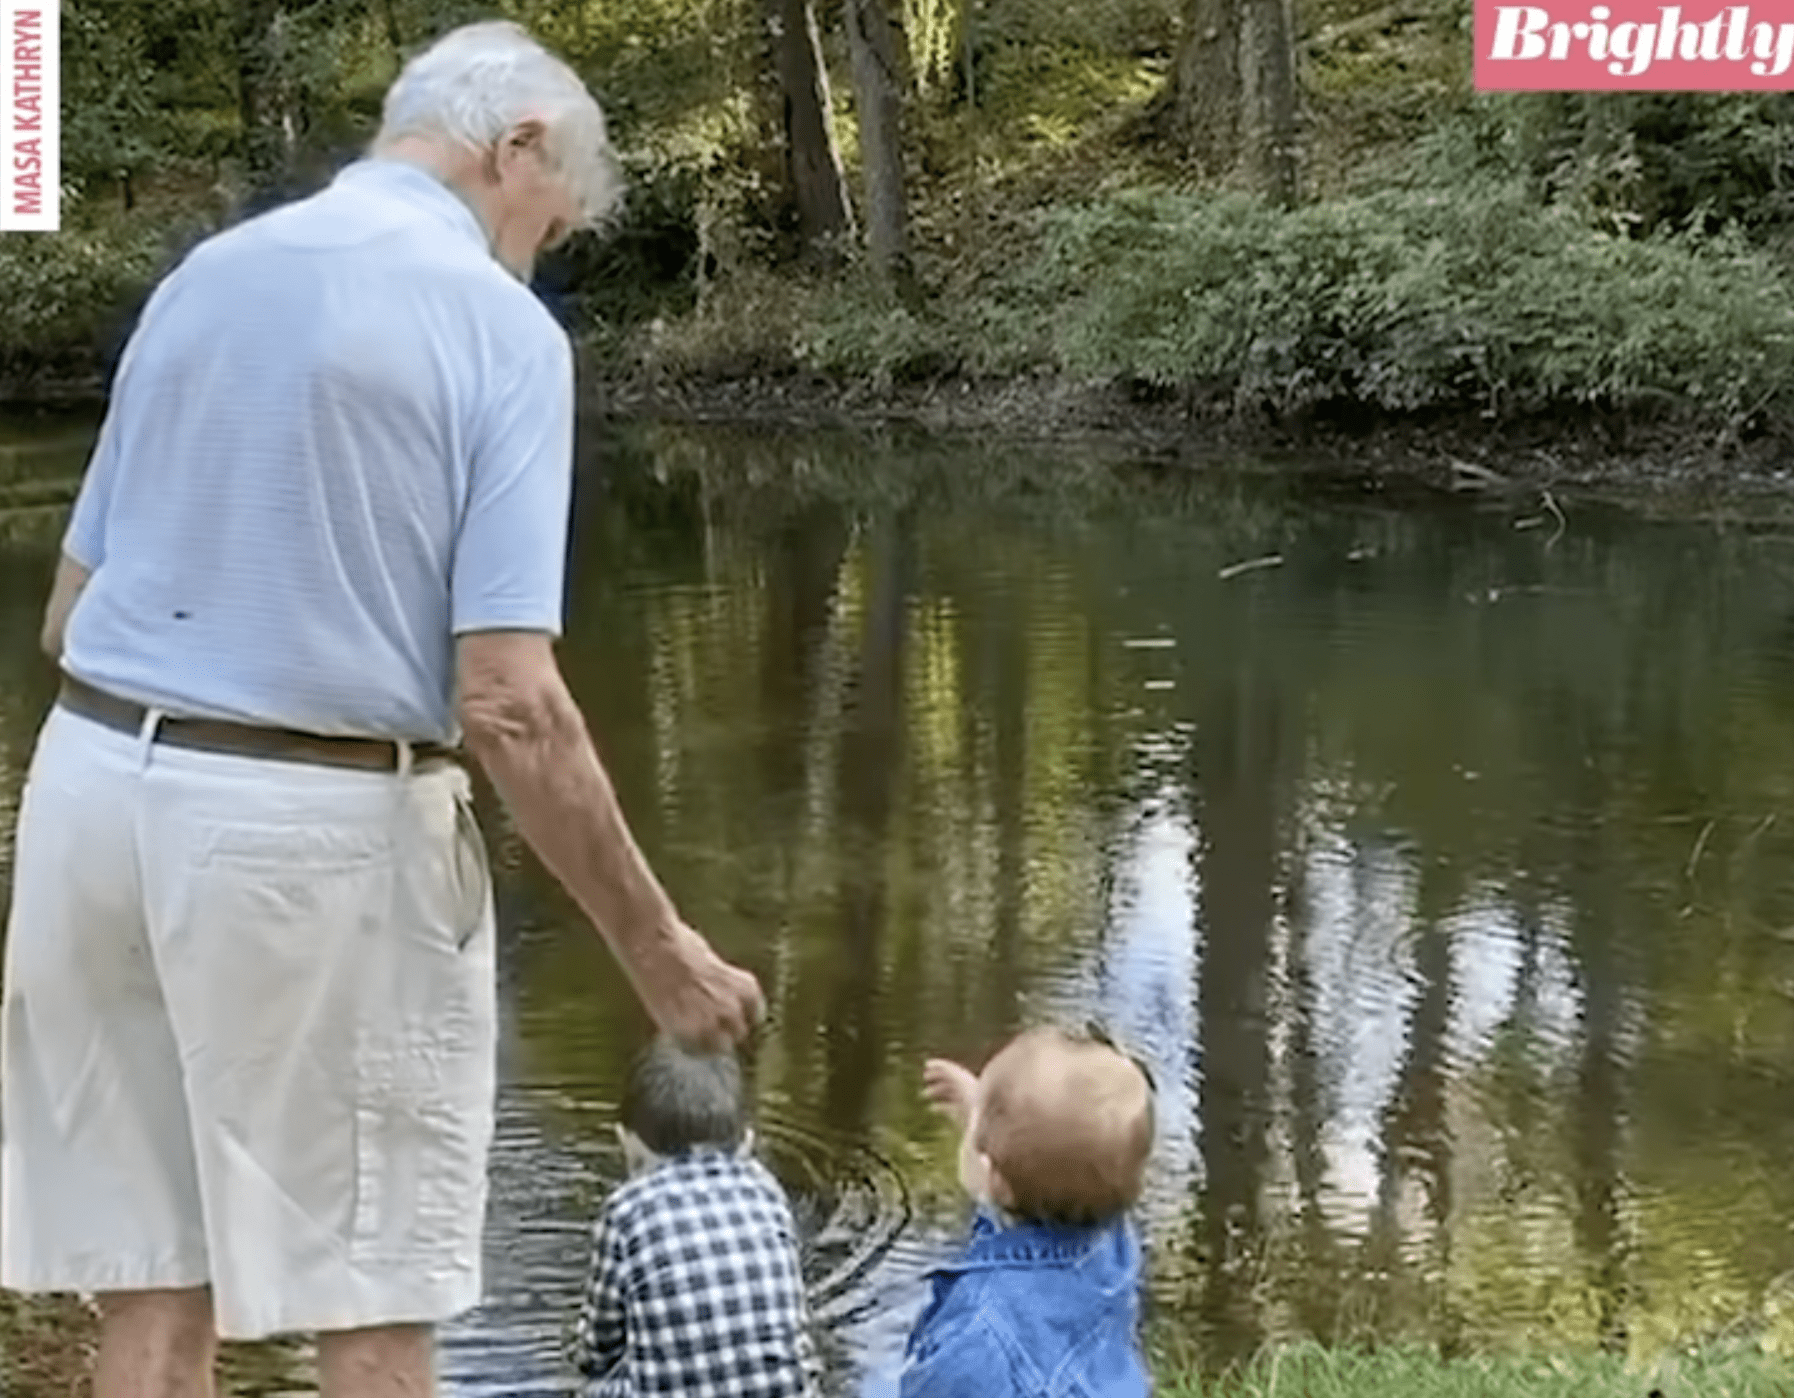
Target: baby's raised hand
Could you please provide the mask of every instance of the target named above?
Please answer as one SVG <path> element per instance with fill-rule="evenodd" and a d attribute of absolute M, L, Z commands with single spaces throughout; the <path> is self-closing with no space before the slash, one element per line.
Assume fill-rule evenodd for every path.
<path fill-rule="evenodd" d="M 969 1121 L 977 1093 L 977 1078 L 964 1066 L 947 1059 L 930 1059 L 925 1062 L 923 1072 L 923 1087 L 925 1095 L 933 1106 L 948 1116 L 959 1129 L 963 1130 Z"/>

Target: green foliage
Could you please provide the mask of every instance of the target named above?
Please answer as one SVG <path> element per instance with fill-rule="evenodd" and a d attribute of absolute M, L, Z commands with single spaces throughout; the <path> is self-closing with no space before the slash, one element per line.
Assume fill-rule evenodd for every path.
<path fill-rule="evenodd" d="M 962 368 L 958 339 L 941 319 L 914 311 L 868 280 L 847 280 L 819 299 L 793 343 L 797 360 L 807 368 L 832 376 L 867 381 L 881 389 L 897 384 L 942 376 Z"/>
<path fill-rule="evenodd" d="M 798 367 L 793 348 L 810 308 L 812 292 L 761 271 L 746 268 L 731 278 L 723 291 L 686 316 L 671 320 L 656 319 L 643 327 L 635 351 L 648 371 L 672 379 L 712 377 L 765 377 L 789 374 Z"/>
<path fill-rule="evenodd" d="M 270 42 L 281 101 L 298 137 L 291 189 L 312 187 L 374 131 L 382 93 L 404 57 L 453 24 L 501 13 L 526 23 L 569 58 L 603 100 L 630 175 L 630 198 L 607 237 L 579 242 L 550 270 L 566 305 L 613 350 L 669 372 L 805 372 L 880 386 L 957 375 L 1068 374 L 1287 413 L 1358 401 L 1391 412 L 1470 406 L 1492 414 L 1566 404 L 1679 407 L 1736 426 L 1760 406 L 1775 407 L 1789 359 L 1785 277 L 1748 242 L 1794 241 L 1794 94 L 1531 94 L 1473 97 L 1463 51 L 1469 0 L 1428 0 L 1367 29 L 1372 0 L 1317 0 L 1301 12 L 1303 32 L 1335 31 L 1305 69 L 1316 139 L 1353 171 L 1366 144 L 1414 153 L 1403 176 L 1384 167 L 1355 194 L 1284 215 L 1237 198 L 1090 193 L 1177 175 L 1140 124 L 1186 32 L 1185 0 L 901 0 L 918 94 L 910 125 L 916 261 L 938 296 L 923 309 L 899 304 L 853 276 L 798 288 L 766 278 L 794 249 L 759 0 L 285 0 Z M 175 224 L 213 226 L 243 186 L 235 0 L 66 0 L 64 160 L 74 198 L 55 249 L 8 244 L 0 274 L 23 308 L 0 334 L 12 365 L 32 342 L 54 357 L 82 342 L 156 260 L 147 250 Z M 818 6 L 842 152 L 854 162 L 852 91 L 835 8 Z M 133 232 L 89 231 L 113 204 L 129 209 Z"/>
<path fill-rule="evenodd" d="M 54 235 L 19 235 L 0 239 L 0 301 L 9 311 L 0 324 L 0 380 L 16 382 L 48 368 L 84 363 L 97 351 L 132 297 L 154 277 L 162 256 L 161 241 L 140 228 L 110 226 L 97 231 L 67 231 Z"/>
<path fill-rule="evenodd" d="M 1282 212 L 1242 194 L 1213 198 L 1143 190 L 1037 214 L 1031 240 L 917 311 L 852 275 L 819 287 L 756 277 L 720 286 L 702 315 L 661 327 L 649 362 L 676 375 L 806 372 L 878 389 L 948 376 L 999 378 L 1044 373 L 1181 394 L 1216 408 L 1294 414 L 1351 405 L 1389 412 L 1476 411 L 1495 421 L 1519 414 L 1586 408 L 1679 418 L 1735 435 L 1761 413 L 1794 413 L 1794 298 L 1789 273 L 1737 231 L 1626 237 L 1591 228 L 1564 208 L 1542 208 L 1518 182 L 1483 179 L 1449 193 L 1419 185 Z"/>
<path fill-rule="evenodd" d="M 1279 213 L 1251 199 L 1140 195 L 1050 213 L 1044 220 L 1043 255 L 1002 290 L 1007 298 L 1053 309 L 1042 329 L 1064 368 L 1087 377 L 1206 392 L 1237 405 L 1291 412 L 1348 400 L 1391 411 L 1475 407 L 1492 414 L 1580 403 L 1634 409 L 1673 403 L 1729 424 L 1776 397 L 1794 368 L 1794 317 L 1786 274 L 1737 236 L 1625 239 L 1594 231 L 1561 211 L 1542 209 L 1513 184 L 1481 184 L 1453 190 L 1396 190 Z"/>
<path fill-rule="evenodd" d="M 752 84 L 760 42 L 757 0 L 632 0 L 620 5 L 607 0 L 519 0 L 505 8 L 563 56 L 581 73 L 603 103 L 617 141 L 625 150 L 652 143 L 664 146 L 705 133 L 724 134 L 713 115 Z"/>
<path fill-rule="evenodd" d="M 1446 1360 L 1425 1350 L 1397 1349 L 1371 1352 L 1329 1348 L 1307 1343 L 1270 1351 L 1239 1372 L 1209 1383 L 1191 1374 L 1164 1383 L 1167 1398 L 1421 1398 L 1637 1398 L 1651 1392 L 1666 1398 L 1781 1398 L 1794 1384 L 1794 1367 L 1751 1346 L 1733 1345 L 1687 1354 L 1667 1354 L 1647 1364 L 1630 1363 L 1624 1356 L 1559 1354 L 1472 1357 Z"/>
<path fill-rule="evenodd" d="M 651 372 L 684 379 L 807 374 L 876 391 L 959 376 L 974 379 L 1007 379 L 1055 369 L 1039 313 L 1010 304 L 986 290 L 959 297 L 937 296 L 919 308 L 908 306 L 865 270 L 856 268 L 823 283 L 804 282 L 763 272 L 739 273 L 720 285 L 698 313 L 657 324 L 638 346 L 639 359 Z"/>
<path fill-rule="evenodd" d="M 148 167 L 158 151 L 157 110 L 151 98 L 155 73 L 146 56 L 144 35 L 137 16 L 128 9 L 111 9 L 89 0 L 68 0 L 62 11 L 64 110 L 61 151 L 65 180 L 83 190 L 99 179 L 124 180 Z"/>
<path fill-rule="evenodd" d="M 234 58 L 229 47 L 232 7 L 224 0 L 65 0 L 63 7 L 63 155 L 65 174 L 77 193 L 92 193 L 96 184 L 181 174 L 191 162 L 215 160 L 235 142 L 234 126 L 224 143 L 213 139 L 220 116 L 234 124 L 237 97 Z"/>
<path fill-rule="evenodd" d="M 1647 93 L 1509 93 L 1485 96 L 1455 118 L 1437 123 L 1416 146 L 1427 179 L 1457 176 L 1466 157 L 1485 170 L 1526 180 L 1538 200 L 1563 204 L 1593 222 L 1617 232 L 1646 234 L 1667 228 L 1718 229 L 1732 224 L 1760 233 L 1794 224 L 1794 94 L 1783 92 L 1723 93 Z"/>
<path fill-rule="evenodd" d="M 540 269 L 545 283 L 568 286 L 576 319 L 580 324 L 614 333 L 659 316 L 689 312 L 695 305 L 701 250 L 699 229 L 704 193 L 704 170 L 674 161 L 662 163 L 651 158 L 626 160 L 626 199 L 605 230 L 580 236 L 546 260 Z"/>

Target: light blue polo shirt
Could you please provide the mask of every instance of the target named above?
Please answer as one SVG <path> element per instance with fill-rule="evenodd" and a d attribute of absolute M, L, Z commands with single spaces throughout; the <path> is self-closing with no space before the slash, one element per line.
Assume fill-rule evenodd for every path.
<path fill-rule="evenodd" d="M 199 245 L 153 294 L 126 352 L 63 547 L 93 573 L 66 625 L 64 667 L 95 686 L 165 710 L 331 734 L 454 741 L 454 636 L 475 630 L 514 629 L 560 634 L 573 442 L 573 360 L 567 336 L 533 294 L 500 266 L 472 209 L 424 170 L 392 160 L 363 160 L 317 195 L 246 222 Z"/>

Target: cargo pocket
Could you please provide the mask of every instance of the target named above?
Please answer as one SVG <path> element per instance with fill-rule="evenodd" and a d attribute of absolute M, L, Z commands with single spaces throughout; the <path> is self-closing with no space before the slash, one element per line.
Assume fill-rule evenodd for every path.
<path fill-rule="evenodd" d="M 357 1263 L 396 1265 L 429 1274 L 470 1269 L 477 1265 L 486 1198 L 486 1163 L 492 1128 L 492 1097 L 479 1032 L 470 1025 L 466 1034 L 415 1032 L 366 1041 L 358 1057 L 361 1081 L 356 1104 L 357 1184 L 350 1253 Z"/>
<path fill-rule="evenodd" d="M 356 1262 L 437 1275 L 477 1268 L 486 1193 L 486 1164 L 493 1127 L 495 1011 L 490 942 L 491 873 L 464 771 L 420 776 L 409 797 L 407 897 L 395 914 L 399 923 L 384 946 L 380 978 L 387 990 L 367 998 L 356 1054 L 356 1196 L 350 1248 Z"/>

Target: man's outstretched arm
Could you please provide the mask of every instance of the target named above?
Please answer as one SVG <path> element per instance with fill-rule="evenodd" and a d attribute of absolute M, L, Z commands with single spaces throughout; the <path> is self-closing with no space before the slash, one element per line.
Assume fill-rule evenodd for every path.
<path fill-rule="evenodd" d="M 756 978 L 720 958 L 701 935 L 684 923 L 635 841 L 585 723 L 562 677 L 548 636 L 534 632 L 494 631 L 464 634 L 458 644 L 459 711 L 468 746 L 511 809 L 518 828 L 547 868 L 560 880 L 609 943 L 656 1025 L 680 1041 L 698 1047 L 720 1047 L 746 1038 L 764 1010 Z"/>

